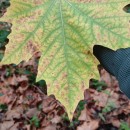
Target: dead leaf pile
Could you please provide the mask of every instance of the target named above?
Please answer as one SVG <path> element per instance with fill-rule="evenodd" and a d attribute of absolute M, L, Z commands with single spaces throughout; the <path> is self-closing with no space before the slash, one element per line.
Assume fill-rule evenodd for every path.
<path fill-rule="evenodd" d="M 23 61 L 17 65 L 13 64 L 0 66 L 0 130 L 64 130 L 68 127 L 69 121 L 65 120 L 64 117 L 68 117 L 64 107 L 55 97 L 54 95 L 47 96 L 47 88 L 46 84 L 44 80 L 38 81 L 40 82 L 35 83 L 36 79 L 38 64 L 39 59 L 41 54 L 37 51 L 32 58 L 27 62 Z"/>
<path fill-rule="evenodd" d="M 99 69 L 100 77 L 101 77 L 100 81 L 92 79 L 90 81 L 90 88 L 85 90 L 84 93 L 84 100 L 80 101 L 78 105 L 74 114 L 73 121 L 73 127 L 77 130 L 118 130 L 120 129 L 125 130 L 129 130 L 130 128 L 130 102 L 128 98 L 119 90 L 118 81 L 100 66 L 97 68 Z M 125 128 L 123 128 L 122 129 L 122 124 L 125 122 L 127 124 Z"/>

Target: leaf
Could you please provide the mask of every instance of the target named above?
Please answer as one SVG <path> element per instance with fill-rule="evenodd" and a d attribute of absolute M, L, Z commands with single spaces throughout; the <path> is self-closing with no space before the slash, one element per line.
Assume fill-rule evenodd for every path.
<path fill-rule="evenodd" d="M 58 99 L 64 104 L 67 109 L 69 115 L 72 117 L 72 114 L 79 100 L 83 98 L 82 91 L 89 86 L 88 83 L 89 79 L 97 75 L 95 67 L 97 63 L 96 59 L 92 56 L 92 48 L 94 44 L 99 44 L 107 46 L 111 48 L 116 49 L 120 47 L 125 47 L 129 46 L 129 23 L 130 15 L 123 11 L 123 7 L 129 3 L 129 0 L 106 0 L 97 2 L 96 0 L 91 1 L 67 0 L 38 0 L 40 1 L 32 0 L 26 0 L 22 1 L 12 0 L 11 2 L 11 6 L 3 19 L 12 23 L 13 24 L 12 33 L 9 38 L 11 43 L 7 45 L 6 55 L 1 63 L 8 63 L 13 62 L 18 63 L 22 60 L 28 60 L 31 56 L 32 50 L 35 51 L 35 49 L 30 45 L 33 45 L 42 52 L 42 55 L 40 61 L 38 74 L 37 81 L 41 79 L 45 80 L 49 89 L 48 90 L 48 94 L 55 94 Z"/>
<path fill-rule="evenodd" d="M 125 130 L 123 129 L 128 130 L 130 129 L 130 128 L 126 122 L 122 122 L 120 128 L 120 130 Z"/>
<path fill-rule="evenodd" d="M 30 123 L 36 125 L 34 126 L 39 127 L 39 123 L 40 125 L 39 120 L 37 116 L 33 116 L 31 120 L 30 119 Z"/>
<path fill-rule="evenodd" d="M 6 104 L 0 104 L 0 110 L 6 110 L 8 108 Z"/>

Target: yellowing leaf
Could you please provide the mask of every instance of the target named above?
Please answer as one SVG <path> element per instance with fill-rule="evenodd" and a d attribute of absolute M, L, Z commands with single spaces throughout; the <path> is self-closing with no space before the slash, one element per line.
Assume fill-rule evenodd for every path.
<path fill-rule="evenodd" d="M 44 79 L 46 80 L 48 87 L 48 94 L 55 94 L 58 99 L 64 104 L 67 109 L 69 115 L 72 116 L 74 110 L 79 100 L 83 98 L 83 90 L 89 86 L 89 79 L 96 75 L 96 64 L 97 62 L 94 58 L 92 54 L 92 48 L 94 44 L 99 44 L 110 47 L 114 49 L 121 47 L 125 47 L 129 46 L 130 41 L 129 34 L 130 34 L 129 25 L 130 15 L 125 13 L 122 8 L 129 3 L 129 0 L 107 0 L 99 1 L 95 0 L 88 2 L 84 0 L 83 2 L 76 0 L 15 0 L 11 0 L 11 6 L 8 10 L 8 12 L 2 20 L 13 23 L 12 32 L 9 38 L 10 42 L 7 46 L 6 54 L 2 62 L 3 63 L 8 63 L 12 62 L 18 63 L 22 60 L 26 60 L 30 58 L 32 54 L 32 49 L 29 45 L 33 45 L 43 53 L 40 60 L 39 69 L 37 80 Z"/>

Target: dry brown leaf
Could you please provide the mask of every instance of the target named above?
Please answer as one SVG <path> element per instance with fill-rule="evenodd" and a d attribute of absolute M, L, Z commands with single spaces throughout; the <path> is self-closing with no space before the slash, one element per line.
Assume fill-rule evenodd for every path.
<path fill-rule="evenodd" d="M 14 122 L 15 121 L 5 121 L 2 123 L 0 123 L 0 130 L 7 130 L 11 128 L 12 126 L 13 128 Z"/>
<path fill-rule="evenodd" d="M 92 120 L 90 121 L 86 121 L 80 126 L 78 126 L 76 130 L 96 130 L 99 126 L 99 121 L 97 120 Z"/>
<path fill-rule="evenodd" d="M 26 115 L 28 118 L 32 118 L 32 117 L 37 115 L 38 111 L 36 107 L 34 108 L 29 109 L 26 113 Z"/>
<path fill-rule="evenodd" d="M 19 119 L 22 115 L 23 111 L 23 107 L 19 106 L 20 107 L 17 107 L 12 110 L 8 111 L 5 113 L 6 117 L 6 120 L 13 120 L 14 118 Z"/>

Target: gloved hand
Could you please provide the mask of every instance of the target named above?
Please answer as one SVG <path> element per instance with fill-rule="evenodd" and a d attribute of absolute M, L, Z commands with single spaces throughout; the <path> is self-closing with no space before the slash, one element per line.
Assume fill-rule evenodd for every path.
<path fill-rule="evenodd" d="M 126 13 L 130 13 L 130 4 L 126 5 L 123 9 Z"/>
<path fill-rule="evenodd" d="M 97 59 L 98 59 L 100 63 L 106 70 L 107 71 L 112 75 L 116 77 L 119 83 L 120 88 L 123 93 L 130 99 L 130 48 L 120 49 L 119 49 L 115 51 L 106 47 L 99 45 L 95 45 L 93 48 L 93 53 Z"/>

